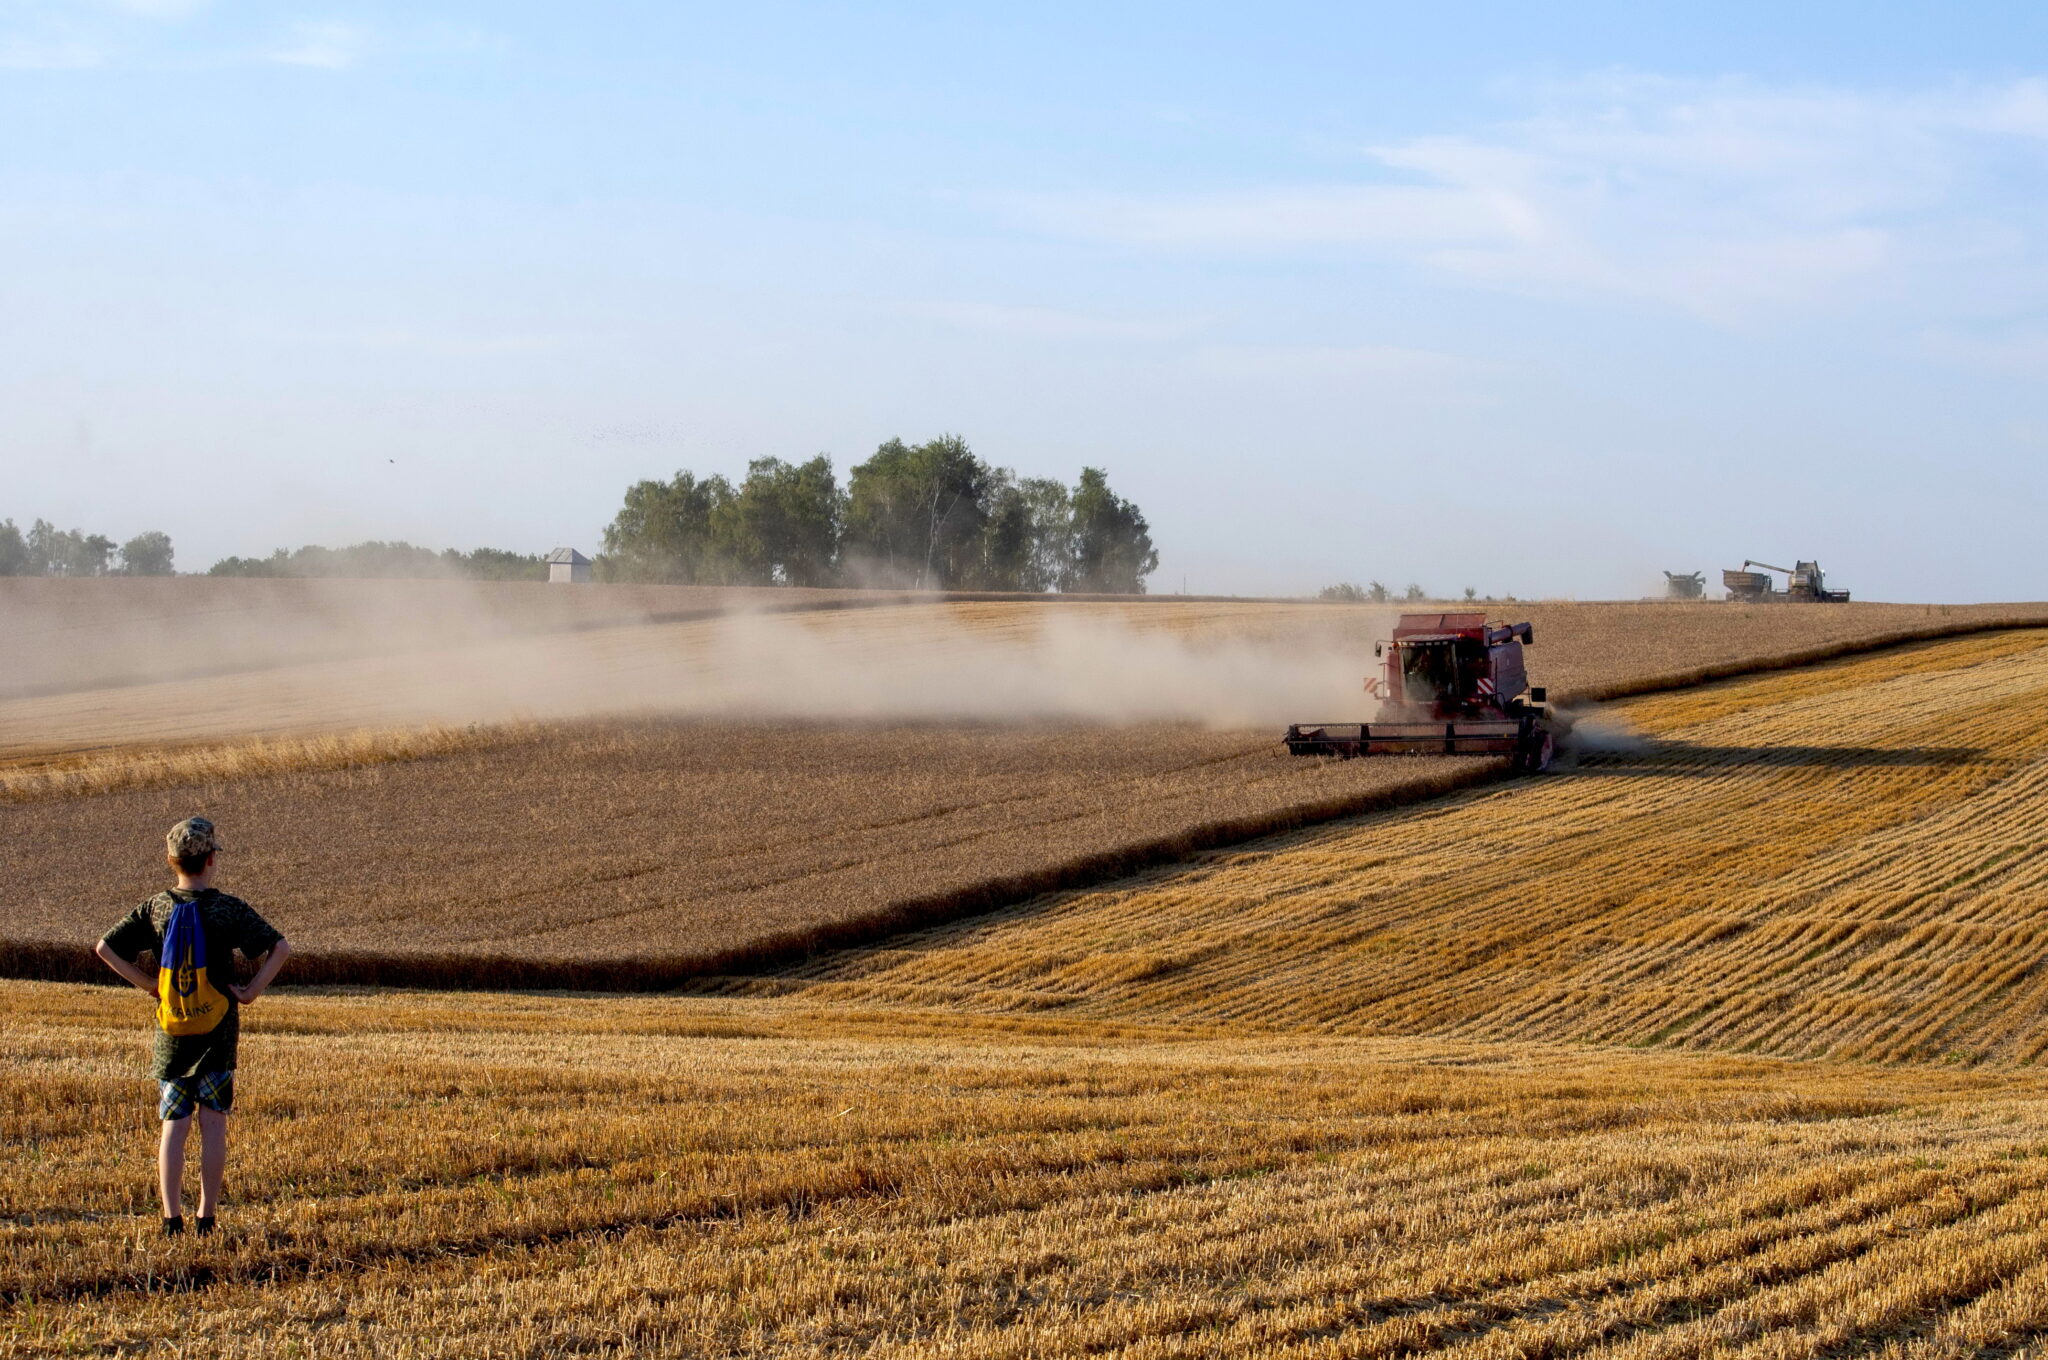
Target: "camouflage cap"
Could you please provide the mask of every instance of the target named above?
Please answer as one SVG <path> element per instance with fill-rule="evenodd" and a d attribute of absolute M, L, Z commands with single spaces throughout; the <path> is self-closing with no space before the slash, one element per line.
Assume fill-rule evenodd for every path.
<path fill-rule="evenodd" d="M 167 851 L 172 857 L 189 860 L 216 852 L 222 848 L 215 826 L 208 818 L 194 816 L 183 820 L 170 829 L 166 836 Z"/>

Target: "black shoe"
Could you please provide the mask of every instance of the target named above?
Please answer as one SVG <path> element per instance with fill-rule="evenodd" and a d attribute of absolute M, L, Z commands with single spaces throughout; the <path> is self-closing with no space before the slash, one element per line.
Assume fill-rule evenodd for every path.
<path fill-rule="evenodd" d="M 211 1216 L 198 1216 L 194 1222 L 195 1234 L 201 1236 L 212 1234 L 215 1228 L 215 1218 Z"/>
<path fill-rule="evenodd" d="M 171 1237 L 182 1235 L 185 1227 L 183 1216 L 172 1216 L 162 1219 L 162 1232 L 164 1236 Z M 211 1228 L 210 1220 L 207 1227 Z"/>

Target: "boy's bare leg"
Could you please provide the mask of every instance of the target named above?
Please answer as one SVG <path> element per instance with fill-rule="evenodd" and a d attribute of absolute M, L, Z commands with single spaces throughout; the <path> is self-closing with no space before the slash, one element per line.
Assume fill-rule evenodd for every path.
<path fill-rule="evenodd" d="M 228 1114 L 202 1105 L 197 1110 L 202 1142 L 201 1165 L 201 1187 L 198 1211 L 198 1218 L 211 1219 L 215 1215 L 222 1187 L 227 1150 Z"/>
<path fill-rule="evenodd" d="M 191 1116 L 180 1119 L 163 1121 L 159 1157 L 159 1185 L 164 1217 L 168 1219 L 181 1217 L 181 1187 L 185 1156 L 185 1145 L 191 1122 Z"/>

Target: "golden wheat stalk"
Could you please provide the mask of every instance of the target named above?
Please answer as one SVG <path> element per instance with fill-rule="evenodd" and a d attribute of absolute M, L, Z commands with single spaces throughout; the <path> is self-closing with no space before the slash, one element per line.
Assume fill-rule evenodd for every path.
<path fill-rule="evenodd" d="M 355 768 L 397 763 L 497 747 L 531 739 L 539 730 L 533 723 L 483 725 L 368 728 L 322 734 L 242 739 L 214 743 L 120 747 L 43 757 L 18 757 L 14 763 L 0 765 L 0 804 L 20 804 L 129 790 L 245 780 L 285 774 Z"/>

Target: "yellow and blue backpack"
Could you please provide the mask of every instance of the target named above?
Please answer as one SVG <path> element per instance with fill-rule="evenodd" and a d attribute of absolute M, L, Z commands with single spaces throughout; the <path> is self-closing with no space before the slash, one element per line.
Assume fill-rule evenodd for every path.
<path fill-rule="evenodd" d="M 157 1021 L 166 1034 L 181 1037 L 210 1033 L 228 1012 L 228 1001 L 213 985 L 207 967 L 204 928 L 198 901 L 177 900 L 163 933 L 159 961 Z"/>

